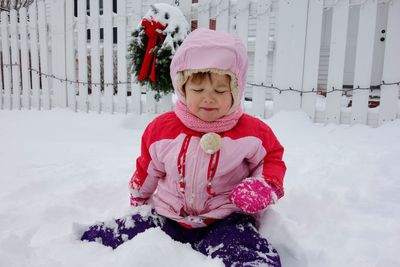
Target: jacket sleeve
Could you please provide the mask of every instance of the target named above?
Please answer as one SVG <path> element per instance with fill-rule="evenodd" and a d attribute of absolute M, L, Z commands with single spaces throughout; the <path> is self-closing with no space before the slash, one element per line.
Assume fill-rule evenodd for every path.
<path fill-rule="evenodd" d="M 253 170 L 250 175 L 257 178 L 262 178 L 274 189 L 279 199 L 284 195 L 283 181 L 286 170 L 286 166 L 283 160 L 284 149 L 271 129 L 264 123 L 260 120 L 260 132 L 259 137 L 262 141 L 262 145 L 261 149 L 265 151 L 265 156 L 258 162 Z"/>
<path fill-rule="evenodd" d="M 154 192 L 156 188 L 158 183 L 158 179 L 165 176 L 165 171 L 161 164 L 157 163 L 152 157 L 150 151 L 151 146 L 154 141 L 154 134 L 156 126 L 155 120 L 146 127 L 146 128 L 142 136 L 141 143 L 141 152 L 140 156 L 136 159 L 136 169 L 131 178 L 129 184 L 131 198 L 139 198 L 148 199 Z"/>

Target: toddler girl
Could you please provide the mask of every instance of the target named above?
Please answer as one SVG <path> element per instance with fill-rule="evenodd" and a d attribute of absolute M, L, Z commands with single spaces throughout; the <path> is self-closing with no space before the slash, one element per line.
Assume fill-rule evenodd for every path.
<path fill-rule="evenodd" d="M 206 255 L 221 258 L 226 266 L 280 266 L 280 260 L 276 250 L 258 233 L 253 216 L 262 211 L 283 196 L 283 179 L 286 168 L 282 160 L 283 148 L 270 128 L 263 122 L 243 112 L 242 104 L 247 75 L 248 61 L 245 47 L 239 38 L 228 33 L 218 32 L 206 29 L 198 29 L 189 34 L 176 53 L 169 68 L 177 99 L 174 112 L 168 112 L 161 115 L 151 122 L 145 130 L 142 139 L 141 154 L 136 162 L 136 170 L 130 181 L 131 205 L 136 206 L 150 204 L 154 211 L 148 216 L 135 215 L 116 220 L 112 224 L 104 223 L 91 226 L 82 236 L 82 240 L 97 241 L 114 248 L 141 232 L 152 227 L 159 227 L 175 240 L 190 244 L 196 250 Z"/>

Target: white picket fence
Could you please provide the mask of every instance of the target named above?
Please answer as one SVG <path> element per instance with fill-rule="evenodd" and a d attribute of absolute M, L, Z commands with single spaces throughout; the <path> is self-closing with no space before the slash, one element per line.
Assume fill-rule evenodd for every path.
<path fill-rule="evenodd" d="M 215 23 L 217 30 L 234 32 L 242 38 L 248 47 L 250 62 L 249 82 L 247 94 L 252 100 L 246 112 L 262 117 L 268 117 L 281 110 L 303 109 L 314 121 L 340 123 L 377 125 L 400 116 L 399 105 L 400 57 L 400 0 L 335 0 L 310 0 L 306 1 L 290 0 L 243 0 L 239 1 L 219 0 L 200 0 L 196 3 L 182 1 L 161 1 L 173 4 L 178 4 L 189 22 L 197 20 L 198 27 L 209 27 L 211 18 Z M 1 50 L 0 109 L 50 109 L 54 107 L 68 108 L 85 112 L 160 113 L 171 109 L 173 105 L 172 95 L 164 96 L 160 102 L 155 102 L 153 92 L 140 87 L 130 73 L 127 52 L 130 34 L 153 2 L 149 0 L 118 0 L 117 12 L 113 13 L 112 0 L 103 0 L 102 13 L 99 7 L 99 0 L 90 0 L 90 10 L 86 5 L 86 1 L 77 1 L 77 17 L 74 16 L 74 0 L 39 0 L 27 9 L 23 8 L 19 11 L 1 12 Z M 383 20 L 377 11 L 383 4 L 386 8 L 384 54 L 382 74 L 379 107 L 369 108 L 371 79 L 373 69 L 377 19 Z M 351 97 L 344 97 L 342 91 L 346 56 L 346 42 L 348 38 L 350 8 L 358 8 L 357 43 L 355 58 L 353 90 L 349 90 Z M 326 97 L 319 95 L 321 71 L 321 37 L 326 33 L 323 27 L 327 11 L 331 12 L 330 30 L 329 63 L 326 67 Z M 117 28 L 117 44 L 113 44 L 113 27 Z M 100 28 L 104 31 L 104 39 L 100 39 Z M 91 39 L 87 38 L 89 28 Z M 351 107 L 346 106 L 351 99 Z"/>

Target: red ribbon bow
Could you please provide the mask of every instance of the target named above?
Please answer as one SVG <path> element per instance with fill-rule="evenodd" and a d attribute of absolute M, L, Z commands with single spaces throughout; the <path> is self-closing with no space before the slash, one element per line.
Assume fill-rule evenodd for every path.
<path fill-rule="evenodd" d="M 154 53 L 154 49 L 156 45 L 162 43 L 166 37 L 159 31 L 164 30 L 166 26 L 159 22 L 154 20 L 152 17 L 149 19 L 143 19 L 141 23 L 142 27 L 144 27 L 145 34 L 148 36 L 148 41 L 146 50 L 144 58 L 140 72 L 138 76 L 139 81 L 146 79 L 148 76 L 150 64 L 151 66 L 150 80 L 155 83 L 156 79 L 155 64 L 156 66 L 156 57 Z"/>

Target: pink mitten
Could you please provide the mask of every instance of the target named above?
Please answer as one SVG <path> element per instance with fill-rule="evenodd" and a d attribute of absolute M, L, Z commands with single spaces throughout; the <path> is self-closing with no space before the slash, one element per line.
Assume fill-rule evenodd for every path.
<path fill-rule="evenodd" d="M 270 186 L 263 180 L 255 178 L 247 178 L 235 187 L 233 189 L 230 196 L 230 201 L 243 211 L 247 213 L 255 213 L 260 211 L 264 209 L 269 205 L 275 202 L 277 198 L 274 189 Z"/>

